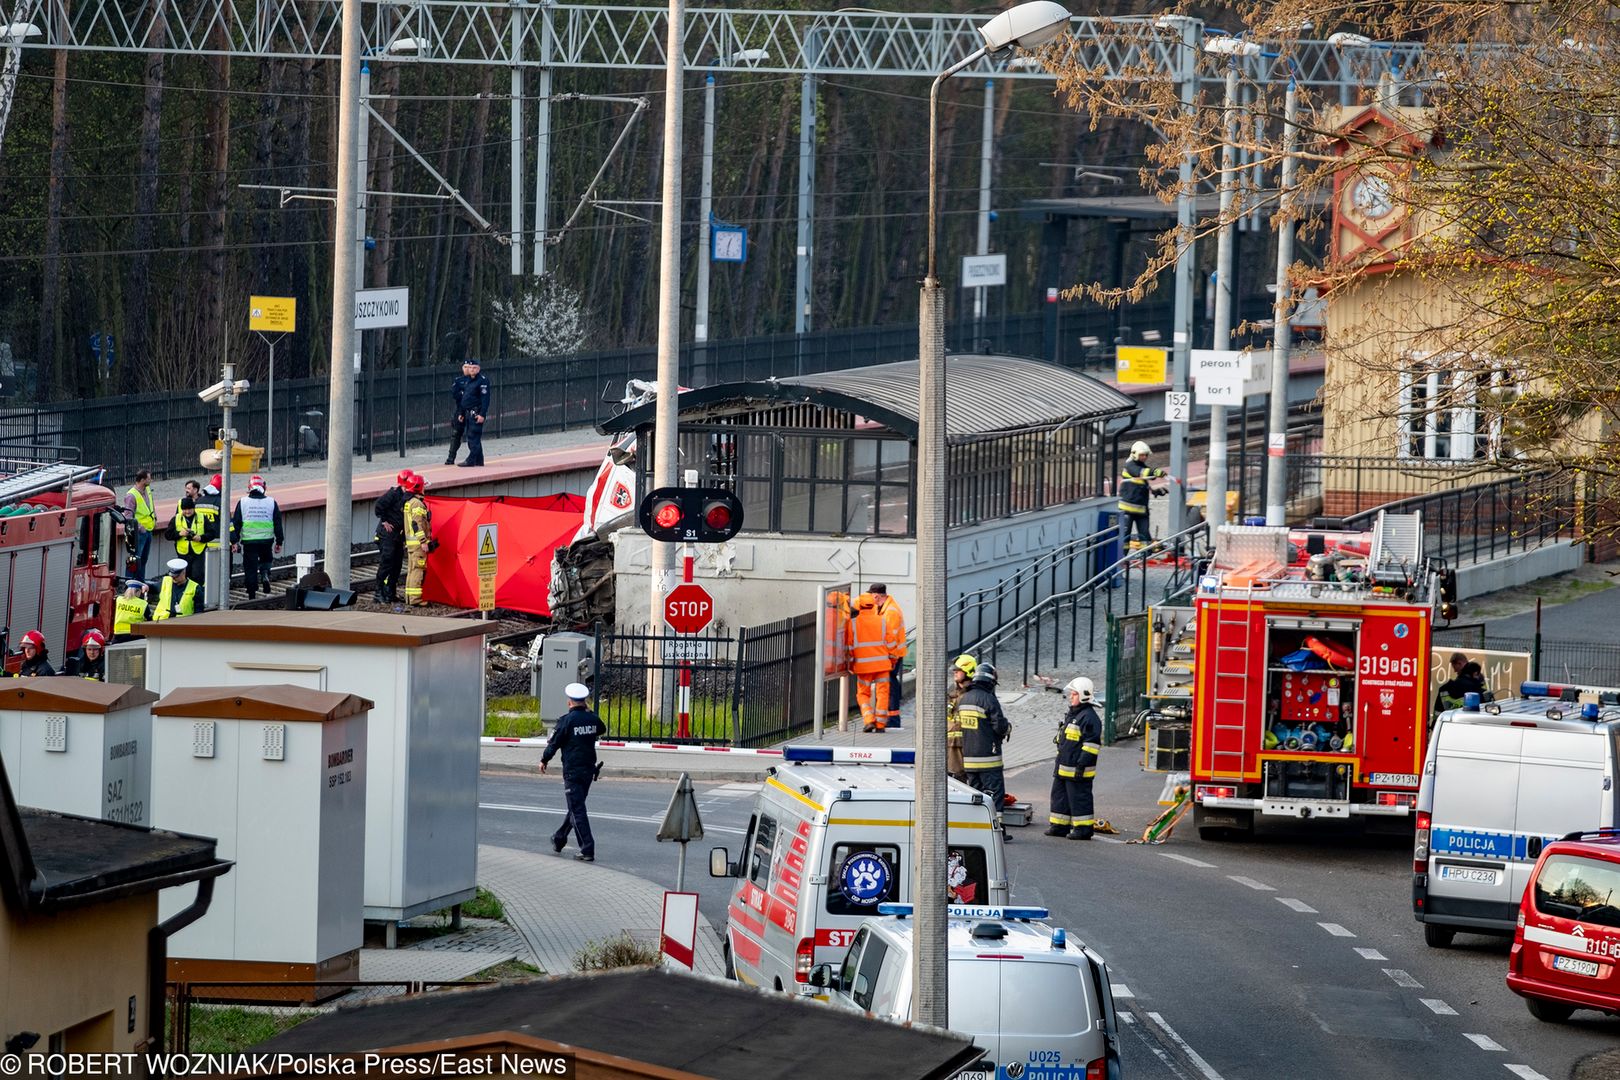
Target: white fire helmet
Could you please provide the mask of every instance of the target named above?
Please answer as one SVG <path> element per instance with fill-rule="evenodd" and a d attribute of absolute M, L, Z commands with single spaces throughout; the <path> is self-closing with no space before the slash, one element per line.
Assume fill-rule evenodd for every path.
<path fill-rule="evenodd" d="M 1130 456 L 1133 458 L 1146 458 L 1151 452 L 1151 448 L 1145 441 L 1135 441 L 1130 448 Z"/>
<path fill-rule="evenodd" d="M 1067 692 L 1078 694 L 1081 702 L 1086 703 L 1094 701 L 1094 686 L 1091 679 L 1084 677 L 1077 677 L 1069 682 L 1065 688 Z"/>

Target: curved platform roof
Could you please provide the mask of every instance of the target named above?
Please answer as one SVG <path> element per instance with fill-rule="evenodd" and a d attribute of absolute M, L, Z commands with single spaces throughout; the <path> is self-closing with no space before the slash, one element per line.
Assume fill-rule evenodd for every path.
<path fill-rule="evenodd" d="M 947 439 L 954 442 L 1019 431 L 1035 431 L 1135 414 L 1138 403 L 1110 385 L 1079 372 L 1027 358 L 993 355 L 954 355 L 947 358 Z M 909 361 L 763 381 L 722 384 L 681 393 L 679 403 L 682 420 L 703 420 L 784 404 L 809 404 L 847 411 L 878 423 L 914 441 L 918 436 L 919 408 L 918 361 Z M 601 430 L 611 434 L 652 425 L 655 417 L 655 402 L 629 410 L 603 424 Z"/>

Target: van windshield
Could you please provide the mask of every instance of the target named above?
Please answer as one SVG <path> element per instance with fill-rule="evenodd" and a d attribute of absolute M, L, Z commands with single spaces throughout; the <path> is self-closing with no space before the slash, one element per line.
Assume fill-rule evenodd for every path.
<path fill-rule="evenodd" d="M 1557 854 L 1547 858 L 1534 884 L 1534 899 L 1536 910 L 1543 914 L 1593 925 L 1620 927 L 1620 864 L 1574 855 Z"/>
<path fill-rule="evenodd" d="M 1088 985 L 1081 968 L 1073 963 L 1033 961 L 1003 965 L 1000 1020 L 1002 1037 L 1024 1035 L 1049 1037 L 1084 1033 L 1090 1029 L 1092 1010 L 1088 1004 Z"/>

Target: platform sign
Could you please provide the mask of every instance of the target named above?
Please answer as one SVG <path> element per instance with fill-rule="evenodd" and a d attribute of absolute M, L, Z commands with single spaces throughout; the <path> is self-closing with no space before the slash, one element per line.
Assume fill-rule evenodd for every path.
<path fill-rule="evenodd" d="M 476 545 L 479 582 L 479 610 L 490 611 L 495 608 L 495 582 L 498 563 L 498 528 L 496 523 L 478 524 Z"/>
<path fill-rule="evenodd" d="M 1157 385 L 1167 382 L 1167 350 L 1155 347 L 1133 346 L 1118 346 L 1116 350 L 1116 378 L 1120 385 Z"/>
<path fill-rule="evenodd" d="M 1005 286 L 1007 278 L 1007 257 L 1005 253 L 981 255 L 968 255 L 962 257 L 962 287 L 967 288 L 974 287 Z"/>
<path fill-rule="evenodd" d="M 407 326 L 409 322 L 409 287 L 355 290 L 355 330 L 364 330 Z"/>
<path fill-rule="evenodd" d="M 250 331 L 265 333 L 290 333 L 296 330 L 296 298 L 253 295 L 249 297 L 250 316 L 249 325 Z"/>
<path fill-rule="evenodd" d="M 1192 406 L 1192 393 L 1170 391 L 1165 394 L 1164 411 L 1166 423 L 1187 423 L 1191 421 Z"/>
<path fill-rule="evenodd" d="M 1233 405 L 1241 403 L 1246 380 L 1251 376 L 1252 360 L 1250 352 L 1240 350 L 1216 350 L 1194 349 L 1189 351 L 1198 404 Z"/>

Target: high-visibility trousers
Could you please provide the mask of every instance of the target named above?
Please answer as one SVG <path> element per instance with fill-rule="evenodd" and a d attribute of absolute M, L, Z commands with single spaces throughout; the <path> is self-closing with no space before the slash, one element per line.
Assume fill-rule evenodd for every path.
<path fill-rule="evenodd" d="M 407 605 L 414 606 L 425 606 L 426 602 L 422 597 L 427 555 L 421 543 L 413 545 L 407 544 L 406 559 L 406 579 L 404 594 Z"/>
<path fill-rule="evenodd" d="M 863 728 L 873 728 L 879 731 L 885 730 L 889 713 L 890 683 L 890 672 L 884 671 L 874 674 L 857 676 L 857 697 L 861 712 Z"/>

